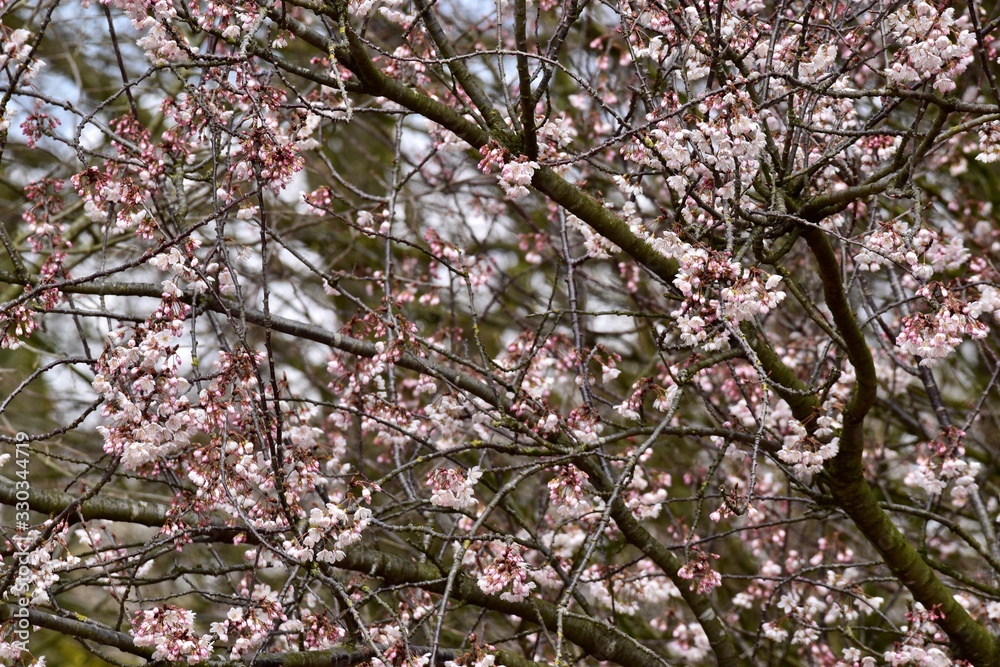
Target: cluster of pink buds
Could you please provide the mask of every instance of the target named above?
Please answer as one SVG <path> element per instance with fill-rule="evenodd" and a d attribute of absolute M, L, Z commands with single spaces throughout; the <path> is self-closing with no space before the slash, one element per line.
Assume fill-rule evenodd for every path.
<path fill-rule="evenodd" d="M 692 580 L 692 586 L 699 594 L 708 593 L 721 584 L 721 575 L 711 567 L 711 560 L 718 559 L 719 555 L 704 552 L 694 548 L 694 557 L 678 570 L 678 574 L 681 578 Z"/>

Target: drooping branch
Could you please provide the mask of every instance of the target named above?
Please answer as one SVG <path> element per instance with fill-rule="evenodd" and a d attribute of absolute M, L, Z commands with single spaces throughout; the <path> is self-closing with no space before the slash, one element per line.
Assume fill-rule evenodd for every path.
<path fill-rule="evenodd" d="M 25 617 L 30 625 L 116 649 L 152 661 L 156 647 L 137 646 L 130 635 L 99 625 L 79 614 L 79 620 L 28 608 L 23 612 L 14 605 L 0 603 L 0 622 L 14 621 Z M 345 649 L 269 653 L 257 655 L 252 654 L 240 661 L 212 661 L 195 663 L 196 667 L 244 667 L 251 664 L 260 667 L 350 667 L 370 661 L 376 655 L 372 648 Z M 498 651 L 497 655 L 499 662 L 507 667 L 542 667 L 538 664 L 505 651 Z M 442 666 L 447 662 L 456 660 L 467 652 L 458 650 L 438 650 L 436 664 Z M 420 656 L 430 653 L 430 648 L 416 645 L 408 646 L 411 655 Z"/>
<path fill-rule="evenodd" d="M 33 609 L 26 609 L 28 622 L 32 625 L 84 640 L 91 641 L 151 660 L 155 649 L 151 647 L 136 646 L 131 636 L 97 624 L 88 620 L 76 620 Z M 0 604 L 0 622 L 7 622 L 21 617 L 21 610 L 11 604 Z"/>
<path fill-rule="evenodd" d="M 664 660 L 619 629 L 609 624 L 571 614 L 563 614 L 562 629 L 565 637 L 594 657 L 629 667 L 648 667 L 667 664 Z M 391 585 L 413 585 L 435 593 L 442 593 L 446 585 L 446 574 L 432 565 L 369 549 L 352 549 L 337 566 L 378 578 Z M 553 632 L 559 628 L 559 611 L 556 605 L 538 598 L 521 601 L 505 600 L 497 596 L 484 593 L 474 581 L 467 576 L 459 575 L 450 591 L 452 596 L 472 604 L 504 614 L 515 615 L 531 623 L 541 625 Z"/>
<path fill-rule="evenodd" d="M 655 538 L 643 527 L 618 494 L 611 504 L 611 517 L 627 541 L 651 559 L 671 580 L 680 592 L 681 596 L 694 613 L 709 640 L 718 664 L 722 666 L 746 664 L 737 651 L 732 638 L 713 608 L 709 599 L 692 587 L 692 582 L 681 577 L 679 573 L 683 565 L 680 559 Z M 588 475 L 599 491 L 606 493 L 611 490 L 603 472 L 593 459 L 581 459 L 578 464 Z"/>
<path fill-rule="evenodd" d="M 563 629 L 567 638 L 596 657 L 630 667 L 651 667 L 665 663 L 660 658 L 617 629 L 592 619 L 570 615 L 563 618 Z M 435 566 L 365 548 L 350 549 L 336 566 L 382 580 L 388 585 L 410 585 L 435 593 L 442 593 L 445 585 L 444 575 Z M 554 604 L 537 599 L 518 602 L 485 593 L 468 577 L 460 576 L 451 592 L 452 596 L 469 603 L 504 614 L 512 614 L 555 631 L 558 625 L 558 611 Z M 150 526 L 163 526 L 168 520 L 168 506 L 143 502 L 140 507 L 130 510 L 131 501 L 103 498 L 92 498 L 81 505 L 81 512 L 87 520 L 120 521 Z M 49 514 L 58 513 L 74 502 L 73 496 L 63 492 L 30 490 L 28 502 L 32 510 Z M 17 503 L 17 490 L 14 484 L 0 480 L 0 503 L 10 505 Z M 88 632 L 99 627 L 74 621 L 71 627 L 77 632 Z M 114 633 L 105 644 L 115 646 L 122 642 L 121 633 Z M 342 663 L 298 662 L 266 663 L 305 665 L 340 664 Z M 294 660 L 312 660 L 307 655 Z M 104 637 L 102 633 L 95 633 L 91 638 Z M 522 663 L 514 663 L 509 667 L 523 667 Z"/>

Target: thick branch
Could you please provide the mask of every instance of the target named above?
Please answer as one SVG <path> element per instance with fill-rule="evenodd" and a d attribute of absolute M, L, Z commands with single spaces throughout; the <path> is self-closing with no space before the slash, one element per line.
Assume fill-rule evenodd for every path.
<path fill-rule="evenodd" d="M 871 351 L 844 290 L 839 262 L 825 233 L 817 227 L 810 227 L 803 231 L 803 235 L 816 259 L 818 271 L 823 284 L 825 299 L 839 334 L 845 342 L 848 356 L 855 371 L 857 382 L 849 403 L 844 412 L 844 430 L 855 429 L 859 430 L 857 441 L 849 444 L 860 447 L 855 451 L 841 446 L 841 455 L 852 458 L 852 464 L 861 475 L 861 453 L 863 446 L 860 436 L 860 430 L 863 419 L 875 402 L 877 394 L 877 377 Z"/>
<path fill-rule="evenodd" d="M 32 609 L 27 609 L 28 620 L 31 625 L 55 631 L 65 635 L 91 641 L 151 660 L 155 648 L 136 646 L 131 636 L 89 622 L 66 618 Z M 19 611 L 14 605 L 6 604 L 0 604 L 0 621 L 5 622 L 15 618 Z"/>
<path fill-rule="evenodd" d="M 526 0 L 515 0 L 515 13 L 514 22 L 516 47 L 518 51 L 516 60 L 519 84 L 519 94 L 521 110 L 521 121 L 525 154 L 531 160 L 535 160 L 538 155 L 538 144 L 535 130 L 534 111 L 535 105 L 531 89 L 531 79 L 527 55 L 527 47 L 526 27 L 527 21 Z"/>
<path fill-rule="evenodd" d="M 137 500 L 126 500 L 103 497 L 95 497 L 85 501 L 80 505 L 79 512 L 85 520 L 95 520 L 99 519 L 129 523 L 153 527 L 162 526 L 165 522 L 169 506 Z M 59 514 L 77 499 L 73 495 L 55 490 L 42 490 L 30 487 L 27 491 L 29 509 L 40 514 L 51 515 Z M 16 506 L 18 490 L 15 484 L 0 478 L 0 505 Z"/>
<path fill-rule="evenodd" d="M 1000 654 L 995 637 L 973 619 L 957 601 L 951 590 L 944 585 L 910 542 L 900 532 L 881 508 L 867 481 L 852 474 L 842 474 L 836 463 L 831 470 L 831 487 L 840 507 L 847 513 L 861 532 L 877 550 L 890 570 L 906 587 L 914 597 L 928 609 L 936 608 L 943 616 L 936 622 L 948 635 L 962 658 L 978 666 L 1000 665 Z"/>
<path fill-rule="evenodd" d="M 447 36 L 432 10 L 432 5 L 425 0 L 416 0 L 416 5 L 420 11 L 420 16 L 440 56 L 447 61 L 449 70 L 456 79 L 483 117 L 493 134 L 507 133 L 506 126 L 503 118 L 495 108 L 478 79 L 471 73 L 462 60 L 458 58 L 451 39 Z"/>
<path fill-rule="evenodd" d="M 803 233 L 816 259 L 828 306 L 839 331 L 848 346 L 848 354 L 857 376 L 857 383 L 844 413 L 844 424 L 840 441 L 840 452 L 828 465 L 832 491 L 840 506 L 850 517 L 861 532 L 878 551 L 892 572 L 927 609 L 937 608 L 944 616 L 937 622 L 955 644 L 962 657 L 976 665 L 1000 665 L 1000 652 L 995 638 L 970 616 L 938 578 L 916 549 L 896 527 L 881 507 L 864 474 L 862 459 L 864 448 L 863 420 L 877 396 L 877 378 L 869 347 L 857 322 L 842 285 L 840 265 L 825 234 L 817 228 L 810 228 Z"/>

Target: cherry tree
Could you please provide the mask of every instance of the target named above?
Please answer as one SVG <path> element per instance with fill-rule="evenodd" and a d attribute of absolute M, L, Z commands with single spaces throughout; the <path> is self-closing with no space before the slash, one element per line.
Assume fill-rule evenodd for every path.
<path fill-rule="evenodd" d="M 460 666 L 617 665 L 1000 665 L 998 386 L 1000 371 L 1000 228 L 993 220 L 1000 146 L 1000 4 L 981 2 L 794 0 L 496 0 L 492 3 L 442 0 L 0 0 L 0 364 L 0 504 L 0 658 L 11 664 L 67 664 L 84 658 L 112 664 Z"/>

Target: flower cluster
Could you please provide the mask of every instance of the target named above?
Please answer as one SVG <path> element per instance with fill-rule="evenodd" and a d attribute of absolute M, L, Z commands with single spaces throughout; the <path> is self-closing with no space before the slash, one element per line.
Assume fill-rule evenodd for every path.
<path fill-rule="evenodd" d="M 24 303 L 16 303 L 3 306 L 0 310 L 0 349 L 16 349 L 20 347 L 23 339 L 31 335 L 38 326 L 37 322 L 31 309 Z"/>
<path fill-rule="evenodd" d="M 742 278 L 731 286 L 721 289 L 720 310 L 723 315 L 734 322 L 740 322 L 754 317 L 758 315 L 766 315 L 785 299 L 785 292 L 777 289 L 783 278 L 779 275 L 771 275 L 762 283 L 759 277 L 744 270 Z"/>
<path fill-rule="evenodd" d="M 980 153 L 976 156 L 976 160 L 985 163 L 991 163 L 1000 160 L 1000 121 L 993 120 L 980 126 L 979 133 Z"/>
<path fill-rule="evenodd" d="M 433 440 L 435 447 L 440 451 L 446 451 L 461 446 L 467 436 L 465 421 L 469 413 L 469 406 L 456 395 L 446 394 L 424 408 L 424 413 L 434 425 L 436 432 L 436 436 Z"/>
<path fill-rule="evenodd" d="M 210 630 L 223 644 L 234 638 L 229 654 L 232 660 L 239 660 L 258 648 L 266 640 L 274 625 L 275 620 L 285 619 L 279 603 L 264 598 L 249 609 L 234 607 L 229 610 L 225 621 L 211 624 Z"/>
<path fill-rule="evenodd" d="M 62 220 L 62 214 L 65 208 L 64 191 L 64 180 L 41 178 L 25 186 L 25 195 L 32 204 L 22 214 L 22 218 L 28 225 L 31 233 L 28 242 L 33 252 L 40 253 L 48 249 L 55 254 L 72 246 L 64 236 L 67 227 Z"/>
<path fill-rule="evenodd" d="M 681 342 L 686 345 L 698 346 L 707 351 L 719 349 L 727 344 L 723 323 L 738 324 L 746 320 L 765 315 L 778 306 L 785 299 L 786 293 L 779 289 L 782 279 L 778 274 L 765 277 L 760 272 L 742 267 L 725 254 L 713 252 L 684 243 L 675 239 L 661 244 L 661 248 L 667 256 L 677 259 L 680 266 L 673 284 L 684 297 L 682 305 L 670 313 L 676 323 Z"/>
<path fill-rule="evenodd" d="M 84 211 L 94 222 L 103 222 L 108 220 L 110 210 L 113 214 L 114 226 L 119 231 L 135 228 L 140 236 L 153 237 L 155 221 L 142 206 L 146 198 L 152 192 L 149 184 L 126 172 L 117 162 L 109 161 L 103 170 L 96 167 L 90 167 L 72 177 L 71 182 L 84 204 Z M 143 170 L 142 174 L 149 179 L 154 178 L 149 171 Z"/>
<path fill-rule="evenodd" d="M 331 616 L 326 610 L 317 614 L 308 609 L 301 609 L 301 620 L 297 619 L 288 621 L 280 628 L 290 633 L 301 634 L 303 646 L 306 650 L 326 650 L 334 647 L 343 640 L 346 633 Z"/>
<path fill-rule="evenodd" d="M 189 239 L 183 251 L 175 246 L 171 246 L 167 251 L 155 255 L 148 263 L 163 272 L 173 273 L 172 277 L 162 282 L 165 296 L 170 297 L 180 298 L 184 295 L 178 284 L 184 281 L 191 283 L 192 289 L 195 294 L 204 293 L 208 288 L 208 284 L 199 273 L 199 261 L 194 255 L 194 251 L 199 244 L 195 239 Z"/>
<path fill-rule="evenodd" d="M 644 451 L 639 458 L 639 464 L 634 469 L 632 477 L 622 496 L 625 506 L 640 519 L 655 519 L 660 513 L 668 495 L 667 490 L 671 483 L 671 477 L 669 473 L 659 472 L 654 475 L 651 482 L 647 479 L 644 467 L 654 453 L 651 448 Z"/>
<path fill-rule="evenodd" d="M 855 261 L 861 269 L 874 272 L 893 263 L 907 267 L 917 279 L 926 280 L 933 274 L 933 265 L 920 263 L 920 258 L 937 239 L 939 234 L 926 228 L 914 228 L 904 220 L 897 220 L 890 225 L 887 225 L 865 238 L 864 244 L 854 257 Z"/>
<path fill-rule="evenodd" d="M 941 11 L 925 0 L 914 3 L 906 3 L 895 12 L 887 17 L 886 26 L 893 41 L 902 47 L 896 52 L 894 61 L 885 72 L 886 77 L 892 84 L 905 85 L 933 79 L 933 87 L 942 93 L 949 93 L 956 89 L 955 78 L 962 74 L 974 60 L 973 50 L 977 43 L 976 35 L 969 28 L 968 19 L 964 16 L 955 17 L 955 8 L 949 7 Z"/>
<path fill-rule="evenodd" d="M 683 664 L 704 664 L 711 651 L 711 642 L 700 623 L 694 622 L 692 623 L 679 623 L 674 629 L 672 636 L 673 640 L 669 644 L 671 651 L 676 654 Z"/>
<path fill-rule="evenodd" d="M 173 4 L 161 0 L 157 2 L 137 2 L 133 0 L 112 0 L 110 4 L 124 11 L 130 19 L 136 31 L 146 33 L 135 42 L 143 49 L 150 62 L 154 64 L 165 64 L 182 60 L 191 49 L 180 32 L 172 28 L 171 24 L 177 21 L 178 16 Z"/>
<path fill-rule="evenodd" d="M 30 234 L 27 239 L 32 251 L 38 253 L 50 251 L 39 271 L 39 284 L 26 289 L 20 297 L 0 305 L 0 349 L 16 349 L 39 327 L 35 311 L 43 311 L 53 308 L 62 300 L 63 296 L 59 289 L 46 287 L 66 276 L 64 263 L 70 242 L 64 238 L 65 225 L 59 221 L 65 204 L 59 194 L 63 187 L 63 182 L 55 179 L 42 178 L 24 187 L 25 196 L 33 203 L 22 215 L 23 220 L 28 223 Z"/>
<path fill-rule="evenodd" d="M 59 531 L 56 539 L 41 543 L 39 547 L 27 552 L 22 552 L 25 556 L 18 562 L 29 567 L 27 578 L 21 573 L 10 590 L 10 595 L 26 600 L 31 605 L 47 605 L 51 603 L 49 591 L 60 579 L 59 572 L 75 567 L 80 563 L 80 559 L 68 553 L 59 558 L 56 551 L 65 541 L 65 532 Z M 42 535 L 41 531 L 33 529 L 22 535 L 23 544 L 34 544 Z"/>
<path fill-rule="evenodd" d="M 928 610 L 918 602 L 914 604 L 914 609 L 906 614 L 909 625 L 905 626 L 906 634 L 893 648 L 882 655 L 885 663 L 894 667 L 905 665 L 950 665 L 955 664 L 944 650 L 935 645 L 939 634 L 934 624 L 944 616 L 937 608 Z"/>
<path fill-rule="evenodd" d="M 20 83 L 26 83 L 36 76 L 45 63 L 41 60 L 33 59 L 29 62 L 32 47 L 29 41 L 32 35 L 28 30 L 20 28 L 14 30 L 0 41 L 0 71 L 9 69 L 13 70 L 19 67 L 25 68 L 20 73 Z M 0 114 L 0 132 L 7 128 L 4 114 Z"/>
<path fill-rule="evenodd" d="M 249 174 L 254 173 L 273 190 L 278 191 L 288 185 L 292 178 L 303 166 L 303 159 L 299 153 L 298 140 L 265 126 L 260 122 L 241 138 L 239 149 L 234 153 L 234 159 L 239 161 L 235 170 L 243 169 Z"/>
<path fill-rule="evenodd" d="M 190 665 L 202 662 L 210 657 L 213 645 L 213 640 L 210 635 L 196 636 L 193 631 L 195 616 L 194 612 L 171 605 L 167 605 L 149 610 L 139 610 L 132 619 L 132 636 L 137 647 L 155 647 L 152 659 L 172 662 L 187 661 Z"/>
<path fill-rule="evenodd" d="M 633 387 L 633 391 L 622 403 L 615 406 L 615 409 L 624 419 L 636 421 L 640 420 L 641 416 L 640 411 L 642 408 L 645 396 L 649 391 L 649 382 L 642 382 Z"/>
<path fill-rule="evenodd" d="M 539 167 L 538 163 L 520 156 L 516 160 L 509 162 L 504 165 L 498 178 L 498 182 L 508 197 L 512 199 L 518 199 L 526 196 L 530 193 L 527 188 L 531 183 L 534 173 Z"/>
<path fill-rule="evenodd" d="M 549 497 L 551 502 L 560 516 L 577 517 L 593 510 L 590 504 L 584 497 L 583 489 L 587 476 L 572 465 L 561 466 L 557 475 L 548 482 Z"/>
<path fill-rule="evenodd" d="M 502 169 L 509 155 L 508 151 L 494 140 L 482 146 L 479 151 L 483 157 L 478 164 L 478 169 L 485 174 L 490 174 L 494 168 L 498 168 Z"/>
<path fill-rule="evenodd" d="M 459 470 L 437 468 L 431 471 L 425 484 L 431 488 L 432 492 L 430 502 L 436 506 L 461 510 L 475 506 L 477 502 L 474 495 L 474 487 L 483 474 L 479 467 L 475 466 L 469 470 L 467 476 L 463 476 Z"/>
<path fill-rule="evenodd" d="M 549 160 L 559 160 L 565 158 L 568 154 L 563 150 L 578 136 L 578 132 L 574 126 L 573 122 L 563 111 L 546 117 L 536 115 L 537 138 L 539 143 L 540 157 Z"/>
<path fill-rule="evenodd" d="M 300 560 L 308 560 L 314 557 L 318 561 L 334 564 L 346 556 L 345 550 L 361 539 L 362 535 L 371 522 L 373 514 L 368 507 L 358 507 L 351 516 L 336 504 L 331 502 L 326 504 L 324 508 L 313 508 L 310 512 L 308 523 L 309 529 L 302 539 L 303 549 L 296 551 L 289 541 L 284 548 Z M 317 551 L 319 545 L 323 547 Z"/>
<path fill-rule="evenodd" d="M 27 116 L 21 126 L 21 130 L 25 137 L 25 144 L 30 148 L 35 148 L 39 140 L 45 136 L 53 136 L 57 127 L 62 123 L 58 118 L 47 113 L 41 112 L 41 104 L 36 104 L 35 111 Z"/>
<path fill-rule="evenodd" d="M 518 156 L 512 160 L 509 151 L 493 141 L 480 148 L 480 153 L 483 157 L 478 166 L 479 170 L 488 175 L 495 168 L 499 168 L 498 183 L 510 199 L 518 199 L 530 194 L 527 188 L 531 183 L 534 173 L 540 166 L 537 162 L 528 160 L 525 156 Z"/>
<path fill-rule="evenodd" d="M 929 496 L 934 497 L 940 495 L 951 482 L 951 503 L 958 508 L 964 507 L 970 495 L 978 490 L 976 478 L 982 467 L 978 461 L 966 460 L 965 449 L 962 443 L 965 433 L 958 429 L 951 428 L 943 431 L 937 439 L 918 447 L 919 454 L 902 481 L 908 486 L 921 489 Z"/>
<path fill-rule="evenodd" d="M 921 489 L 931 496 L 935 496 L 943 492 L 949 481 L 953 481 L 951 492 L 952 502 L 957 507 L 964 507 L 970 495 L 976 491 L 978 487 L 975 478 L 981 468 L 981 464 L 975 461 L 970 462 L 959 458 L 952 458 L 940 463 L 928 458 L 920 457 L 904 478 L 904 483 L 908 486 Z"/>
<path fill-rule="evenodd" d="M 732 89 L 708 97 L 698 107 L 702 119 L 690 124 L 679 124 L 676 110 L 680 106 L 675 96 L 667 95 L 659 109 L 647 115 L 647 120 L 654 126 L 648 132 L 637 136 L 621 149 L 626 160 L 667 174 L 666 182 L 678 197 L 687 197 L 689 187 L 693 187 L 709 201 L 720 206 L 740 198 L 743 190 L 751 185 L 759 172 L 765 141 L 762 127 L 751 100 L 743 90 Z"/>
<path fill-rule="evenodd" d="M 500 553 L 493 562 L 484 567 L 477 583 L 480 589 L 487 594 L 495 594 L 504 591 L 500 596 L 502 600 L 513 601 L 520 601 L 525 599 L 536 586 L 534 582 L 528 581 L 529 575 L 528 568 L 523 558 L 523 548 L 517 545 L 493 545 L 500 548 Z"/>
<path fill-rule="evenodd" d="M 280 435 L 271 414 L 260 407 L 268 397 L 269 384 L 262 393 L 257 370 L 264 355 L 241 347 L 228 352 L 219 352 L 210 381 L 202 381 L 197 409 L 204 411 L 203 430 L 211 439 L 183 452 L 184 456 L 177 459 L 185 468 L 195 490 L 189 500 L 199 508 L 220 510 L 237 522 L 243 522 L 261 531 L 287 527 L 286 507 L 304 515 L 300 502 L 305 495 L 314 490 L 319 478 L 320 456 L 335 466 L 340 460 L 339 447 L 334 434 L 328 444 L 322 441 L 322 433 L 310 425 L 312 415 L 309 409 L 290 409 L 285 405 Z M 281 468 L 268 450 L 280 446 L 283 452 Z"/>
<path fill-rule="evenodd" d="M 807 477 L 819 472 L 826 461 L 836 456 L 839 450 L 839 437 L 831 437 L 822 442 L 815 437 L 809 436 L 804 426 L 796 420 L 790 419 L 788 423 L 788 432 L 783 439 L 783 446 L 777 455 L 780 460 L 792 466 L 796 474 Z"/>
<path fill-rule="evenodd" d="M 179 373 L 181 361 L 177 351 L 177 339 L 183 334 L 183 320 L 189 307 L 167 298 L 148 323 L 109 334 L 107 346 L 98 363 L 93 388 L 106 401 L 102 411 L 106 423 L 97 427 L 104 438 L 106 452 L 121 457 L 124 469 L 134 470 L 186 445 L 205 422 L 205 411 L 192 408 L 186 394 L 190 384 Z"/>
<path fill-rule="evenodd" d="M 978 302 L 965 302 L 951 294 L 943 286 L 930 284 L 918 290 L 917 295 L 922 296 L 937 306 L 931 314 L 917 313 L 905 317 L 895 343 L 904 352 L 920 359 L 920 366 L 934 366 L 951 353 L 962 341 L 964 336 L 968 335 L 973 338 L 984 338 L 988 332 L 987 326 L 977 320 L 983 309 Z M 939 298 L 934 298 L 934 287 L 940 290 Z"/>

